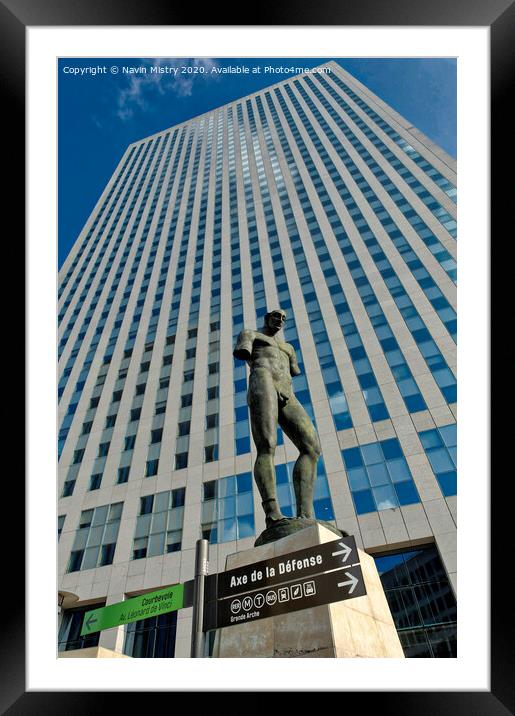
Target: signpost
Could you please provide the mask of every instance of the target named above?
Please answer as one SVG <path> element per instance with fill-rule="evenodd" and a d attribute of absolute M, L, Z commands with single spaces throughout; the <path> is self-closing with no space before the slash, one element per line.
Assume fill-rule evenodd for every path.
<path fill-rule="evenodd" d="M 184 583 L 148 593 L 114 604 L 87 612 L 84 617 L 82 629 L 80 635 L 84 636 L 99 631 L 155 616 L 180 609 L 184 606 Z"/>
<path fill-rule="evenodd" d="M 211 579 L 203 626 L 206 631 L 296 611 L 365 595 L 366 591 L 354 537 L 342 537 L 340 539 L 215 575 Z"/>

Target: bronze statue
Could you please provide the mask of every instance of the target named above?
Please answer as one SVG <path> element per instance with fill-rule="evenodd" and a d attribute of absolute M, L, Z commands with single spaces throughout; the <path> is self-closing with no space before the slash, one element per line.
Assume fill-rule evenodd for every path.
<path fill-rule="evenodd" d="M 293 393 L 291 376 L 300 374 L 293 346 L 274 337 L 283 327 L 286 315 L 283 310 L 278 309 L 265 314 L 263 327 L 259 330 L 245 329 L 239 334 L 233 354 L 236 358 L 246 361 L 251 368 L 247 400 L 250 411 L 252 435 L 257 449 L 257 457 L 254 467 L 254 477 L 259 490 L 266 519 L 266 527 L 270 528 L 286 522 L 288 518 L 282 515 L 277 499 L 274 458 L 277 441 L 277 428 L 278 424 L 300 452 L 293 471 L 293 480 L 297 509 L 297 518 L 314 520 L 313 500 L 317 461 L 321 453 L 320 442 L 310 418 Z"/>

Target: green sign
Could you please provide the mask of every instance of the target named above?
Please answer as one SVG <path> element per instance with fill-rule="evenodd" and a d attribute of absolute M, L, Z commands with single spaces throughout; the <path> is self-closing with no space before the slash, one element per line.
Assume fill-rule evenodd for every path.
<path fill-rule="evenodd" d="M 103 630 L 177 610 L 183 607 L 184 599 L 184 583 L 158 590 L 111 605 L 86 612 L 80 636 L 84 636 L 99 631 Z"/>

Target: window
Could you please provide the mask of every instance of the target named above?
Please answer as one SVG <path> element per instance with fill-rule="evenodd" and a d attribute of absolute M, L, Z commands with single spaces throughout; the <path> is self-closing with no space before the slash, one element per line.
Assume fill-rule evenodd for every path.
<path fill-rule="evenodd" d="M 219 386 L 215 386 L 207 389 L 207 398 L 208 400 L 217 399 L 219 396 Z"/>
<path fill-rule="evenodd" d="M 81 566 L 84 554 L 84 550 L 72 550 L 67 571 L 70 572 L 79 571 Z"/>
<path fill-rule="evenodd" d="M 457 462 L 457 447 L 456 422 L 436 429 L 420 432 L 419 436 L 434 473 L 444 496 L 449 496 L 456 495 L 457 491 L 457 474 L 456 470 Z"/>
<path fill-rule="evenodd" d="M 115 503 L 82 511 L 71 552 L 67 572 L 73 572 L 112 564 L 123 506 L 123 503 Z"/>
<path fill-rule="evenodd" d="M 82 433 L 83 435 L 88 434 L 92 431 L 91 430 L 93 422 L 91 421 L 83 423 L 82 428 Z"/>
<path fill-rule="evenodd" d="M 207 415 L 206 418 L 206 429 L 214 428 L 218 426 L 218 414 L 213 414 L 211 415 Z"/>
<path fill-rule="evenodd" d="M 124 450 L 127 451 L 131 450 L 134 448 L 136 439 L 136 435 L 134 434 L 135 435 L 130 435 L 125 438 Z"/>
<path fill-rule="evenodd" d="M 119 468 L 118 469 L 117 484 L 122 484 L 128 482 L 130 471 L 130 466 L 124 466 Z"/>
<path fill-rule="evenodd" d="M 99 566 L 104 566 L 112 564 L 113 560 L 116 543 L 108 543 L 110 544 L 105 544 L 101 546 L 101 552 L 100 557 Z"/>
<path fill-rule="evenodd" d="M 172 507 L 180 507 L 184 506 L 185 502 L 185 496 L 186 488 L 184 487 L 182 488 L 177 488 L 172 491 Z"/>
<path fill-rule="evenodd" d="M 63 486 L 62 497 L 64 497 L 71 496 L 73 493 L 75 484 L 75 480 L 66 480 Z"/>
<path fill-rule="evenodd" d="M 396 508 L 406 505 L 420 502 L 419 496 L 399 442 L 396 438 L 347 449 L 342 451 L 349 485 L 357 514 Z"/>
<path fill-rule="evenodd" d="M 457 617 L 456 600 L 435 545 L 418 548 L 392 552 L 375 556 L 376 565 L 404 652 L 406 657 L 431 658 L 451 658 L 457 656 Z"/>
<path fill-rule="evenodd" d="M 218 444 L 213 445 L 205 446 L 204 451 L 204 459 L 206 463 L 218 460 Z"/>
<path fill-rule="evenodd" d="M 58 518 L 58 541 L 59 539 L 64 525 L 65 517 L 67 516 L 63 515 L 60 515 Z"/>
<path fill-rule="evenodd" d="M 107 416 L 106 421 L 105 428 L 109 428 L 114 427 L 116 421 L 117 415 L 118 414 L 114 414 L 114 415 Z"/>
<path fill-rule="evenodd" d="M 162 414 L 166 412 L 166 401 L 161 401 L 157 403 L 156 402 L 155 411 L 155 415 L 157 415 Z"/>
<path fill-rule="evenodd" d="M 252 536 L 255 532 L 252 481 L 252 474 L 248 472 L 203 483 L 202 520 L 202 535 L 204 539 L 208 539 L 211 544 L 220 543 Z"/>
<path fill-rule="evenodd" d="M 154 459 L 152 460 L 148 460 L 146 464 L 146 472 L 145 476 L 148 477 L 157 475 L 159 462 L 159 459 Z"/>
<path fill-rule="evenodd" d="M 108 456 L 107 455 L 109 451 L 110 443 L 111 442 L 106 442 L 99 445 L 98 457 Z"/>
<path fill-rule="evenodd" d="M 189 435 L 190 431 L 190 421 L 183 421 L 178 423 L 177 430 L 177 436 L 180 436 Z"/>
<path fill-rule="evenodd" d="M 140 514 L 147 514 L 152 512 L 153 506 L 154 495 L 149 495 L 140 498 Z"/>
<path fill-rule="evenodd" d="M 126 633 L 123 651 L 126 655 L 136 658 L 174 658 L 177 623 L 177 612 L 173 611 L 161 615 L 130 623 L 126 627 Z"/>
<path fill-rule="evenodd" d="M 122 396 L 123 390 L 116 390 L 118 391 L 114 391 L 112 395 L 112 402 L 115 403 L 120 401 Z"/>
<path fill-rule="evenodd" d="M 101 483 L 102 479 L 102 473 L 97 473 L 90 476 L 89 490 L 92 491 L 100 488 Z"/>
<path fill-rule="evenodd" d="M 98 632 L 81 637 L 80 634 L 83 625 L 83 621 L 85 613 L 96 608 L 104 606 L 104 603 L 88 605 L 87 606 L 75 609 L 69 609 L 64 611 L 59 631 L 58 640 L 58 652 L 70 650 L 80 649 L 97 646 L 101 632 Z"/>
<path fill-rule="evenodd" d="M 141 383 L 143 384 L 138 384 L 136 387 L 135 395 L 143 395 L 145 391 L 146 385 L 146 383 Z"/>
<path fill-rule="evenodd" d="M 79 528 L 89 527 L 91 524 L 94 512 L 94 509 L 90 509 L 82 511 L 79 523 Z"/>
<path fill-rule="evenodd" d="M 175 469 L 177 470 L 182 469 L 187 467 L 188 463 L 188 454 L 189 453 L 186 452 L 182 453 L 176 454 L 175 459 Z"/>
<path fill-rule="evenodd" d="M 132 559 L 156 556 L 176 551 L 180 551 L 181 547 L 185 496 L 185 488 L 179 488 L 175 490 L 162 492 L 153 495 L 149 495 L 141 498 L 139 515 L 137 519 L 134 537 Z"/>
<path fill-rule="evenodd" d="M 135 408 L 130 410 L 130 418 L 131 422 L 139 420 L 141 413 L 141 408 Z"/>
<path fill-rule="evenodd" d="M 188 407 L 192 405 L 192 394 L 181 395 L 181 407 Z"/>
<path fill-rule="evenodd" d="M 163 430 L 164 429 L 160 428 L 159 429 L 155 429 L 151 431 L 151 444 L 153 444 L 160 443 L 162 439 Z"/>
<path fill-rule="evenodd" d="M 85 449 L 74 450 L 73 463 L 74 464 L 78 464 L 82 462 L 83 454 L 84 456 Z"/>
<path fill-rule="evenodd" d="M 208 481 L 203 484 L 203 500 L 207 500 L 214 499 L 216 495 L 217 481 L 213 480 L 214 481 Z"/>
<path fill-rule="evenodd" d="M 98 395 L 97 397 L 95 397 L 90 400 L 89 407 L 90 409 L 95 408 L 98 406 L 100 398 Z"/>

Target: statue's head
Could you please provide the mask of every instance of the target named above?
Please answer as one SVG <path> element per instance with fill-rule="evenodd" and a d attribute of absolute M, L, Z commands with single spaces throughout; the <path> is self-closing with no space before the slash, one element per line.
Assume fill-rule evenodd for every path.
<path fill-rule="evenodd" d="M 264 319 L 264 324 L 266 328 L 270 331 L 274 333 L 278 332 L 282 329 L 286 319 L 286 313 L 281 309 L 275 309 L 265 314 Z"/>

